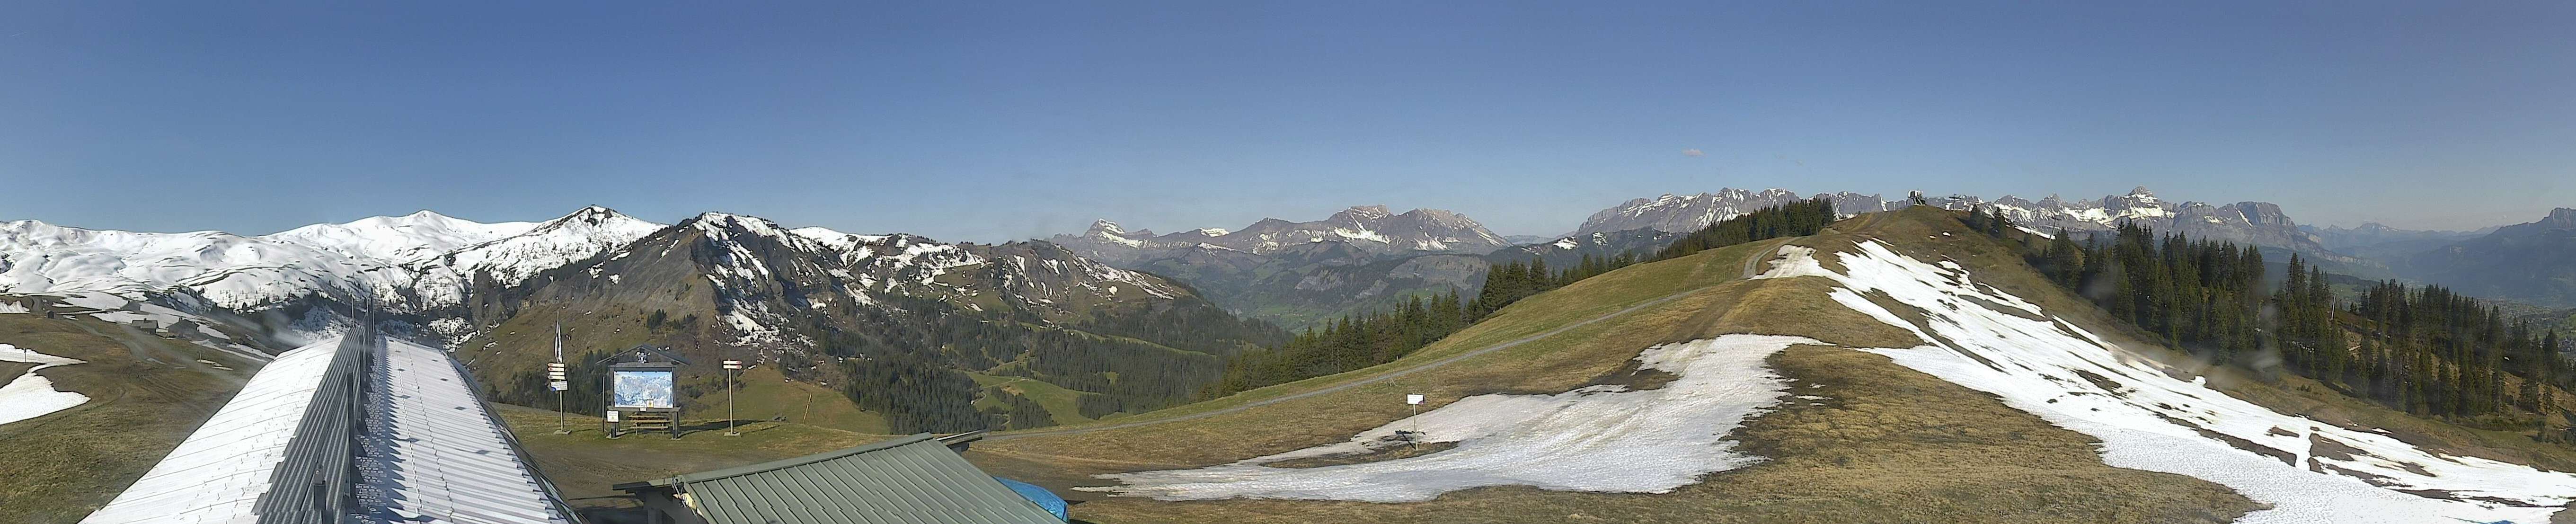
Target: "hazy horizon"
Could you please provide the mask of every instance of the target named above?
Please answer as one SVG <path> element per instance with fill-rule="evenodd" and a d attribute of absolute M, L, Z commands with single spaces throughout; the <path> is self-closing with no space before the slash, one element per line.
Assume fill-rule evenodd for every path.
<path fill-rule="evenodd" d="M 542 220 L 594 203 L 663 223 L 714 210 L 855 232 L 908 232 L 945 240 L 994 242 L 1080 231 L 1096 217 L 1139 229 L 1235 228 L 1267 216 L 1304 222 L 1353 205 L 1453 209 L 1512 236 L 1563 234 L 1592 212 L 1631 198 L 1735 188 L 2096 198 L 2144 185 L 2170 200 L 2275 202 L 2301 224 L 2463 230 L 2536 220 L 2555 207 L 2576 207 L 2576 48 L 2576 4 L 2064 5 L 1992 4 L 1831 6 L 1676 2 L 1609 7 L 1544 4 L 1368 5 L 871 6 L 836 4 L 739 6 L 509 5 L 505 16 L 450 6 L 20 6 L 0 26 L 0 113 L 0 216 L 100 229 L 257 233 L 425 209 L 477 221 Z"/>

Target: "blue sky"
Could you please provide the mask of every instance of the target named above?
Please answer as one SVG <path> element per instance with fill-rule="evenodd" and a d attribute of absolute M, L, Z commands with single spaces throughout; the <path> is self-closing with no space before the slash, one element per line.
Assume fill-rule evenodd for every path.
<path fill-rule="evenodd" d="M 573 3 L 229 5 L 0 3 L 0 219 L 32 218 L 85 227 L 168 231 L 214 229 L 251 233 L 423 209 L 484 221 L 545 219 L 594 203 L 664 222 L 715 209 L 858 232 L 912 232 L 950 240 L 996 241 L 1078 230 L 1098 216 L 1156 230 L 1240 226 L 1265 216 L 1307 220 L 1359 203 L 1459 210 L 1506 234 L 1553 234 L 1622 199 L 1732 187 L 2093 197 L 2145 184 L 2170 199 L 2277 202 L 2301 222 L 2463 228 L 2533 220 L 2552 207 L 2576 205 L 2576 6 L 2568 3 L 2369 4 L 1855 3 L 1324 3 L 957 3 L 961 5 Z"/>

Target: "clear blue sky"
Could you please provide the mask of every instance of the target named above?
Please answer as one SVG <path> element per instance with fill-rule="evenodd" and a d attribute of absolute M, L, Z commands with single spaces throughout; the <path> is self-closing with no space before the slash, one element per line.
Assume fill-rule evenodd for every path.
<path fill-rule="evenodd" d="M 1628 198 L 1730 187 L 2091 197 L 2148 185 L 2171 199 L 2276 201 L 2301 222 L 2463 228 L 2532 220 L 2576 200 L 2576 3 L 2206 4 L 2016 1 L 1938 6 L 1893 2 L 1834 5 L 1632 3 L 1613 10 L 1582 3 L 1174 3 L 726 6 L 631 2 L 547 5 L 370 2 L 250 7 L 162 3 L 59 2 L 0 5 L 0 219 L 32 218 L 99 229 L 266 231 L 426 208 L 474 220 L 543 220 L 595 202 L 663 222 L 714 209 L 857 232 L 905 231 L 951 240 L 996 241 L 1078 230 L 1096 216 L 1156 229 L 1240 226 L 1267 215 L 1306 221 L 1358 203 L 1460 210 L 1507 234 L 1563 233 L 1589 213 Z"/>

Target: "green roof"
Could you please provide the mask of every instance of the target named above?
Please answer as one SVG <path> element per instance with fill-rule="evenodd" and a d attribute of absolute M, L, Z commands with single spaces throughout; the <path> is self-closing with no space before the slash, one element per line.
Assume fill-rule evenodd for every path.
<path fill-rule="evenodd" d="M 970 464 L 932 435 L 925 433 L 852 448 L 746 466 L 681 475 L 667 479 L 618 485 L 618 489 L 670 488 L 688 494 L 697 511 L 712 524 L 1059 524 L 1063 522 Z"/>

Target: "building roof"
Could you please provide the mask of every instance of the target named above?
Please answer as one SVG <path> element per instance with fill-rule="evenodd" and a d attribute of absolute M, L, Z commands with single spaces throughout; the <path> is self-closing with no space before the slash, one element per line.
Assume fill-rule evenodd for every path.
<path fill-rule="evenodd" d="M 335 354 L 339 341 L 335 338 L 284 352 L 254 375 L 233 398 L 145 474 L 99 510 L 82 520 L 83 524 L 114 524 L 156 522 L 252 522 L 256 517 L 253 508 L 268 488 Z"/>
<path fill-rule="evenodd" d="M 564 523 L 549 492 L 516 451 L 518 447 L 502 425 L 487 412 L 469 376 L 443 351 L 399 340 L 388 340 L 374 365 L 369 413 L 360 437 L 358 498 L 361 507 L 369 510 L 359 516 L 361 522 L 445 522 L 476 523 Z"/>
<path fill-rule="evenodd" d="M 863 446 L 782 460 L 615 486 L 630 491 L 665 489 L 683 493 L 695 510 L 712 524 L 1049 524 L 1063 521 L 968 463 L 938 437 L 924 433 Z"/>
<path fill-rule="evenodd" d="M 388 341 L 368 331 L 311 344 L 282 354 L 254 375 L 239 393 L 144 476 L 82 522 L 88 524 L 143 522 L 265 523 L 418 522 L 481 524 L 556 524 L 573 522 L 571 516 L 481 399 L 472 378 L 443 351 L 402 341 Z"/>

